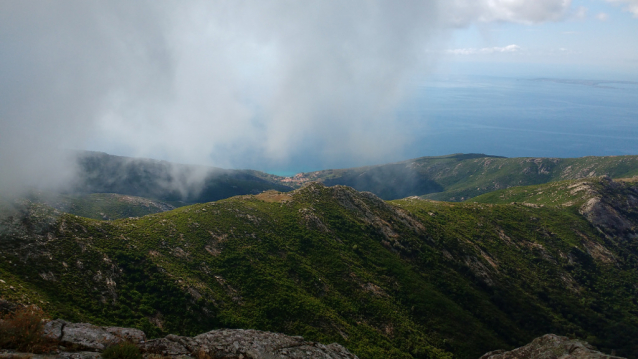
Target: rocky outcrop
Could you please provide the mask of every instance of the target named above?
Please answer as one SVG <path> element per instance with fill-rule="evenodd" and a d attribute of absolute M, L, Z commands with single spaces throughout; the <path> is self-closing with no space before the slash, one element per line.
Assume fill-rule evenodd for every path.
<path fill-rule="evenodd" d="M 147 340 L 143 331 L 137 329 L 114 327 L 101 327 L 85 323 L 72 323 L 61 320 L 54 320 L 47 323 L 44 328 L 44 335 L 50 339 L 57 340 L 64 350 L 70 349 L 99 352 L 112 345 L 127 341 L 136 344 L 143 353 L 172 357 L 195 356 L 201 358 L 256 359 L 297 359 L 306 358 L 329 359 L 356 359 L 357 357 L 340 345 L 335 343 L 327 345 L 308 341 L 298 336 L 289 336 L 282 334 L 255 330 L 227 329 L 215 330 L 192 337 L 170 335 L 160 339 Z"/>
<path fill-rule="evenodd" d="M 54 320 L 45 324 L 44 329 L 44 336 L 50 339 L 56 340 L 63 346 L 67 346 L 82 350 L 101 351 L 107 347 L 116 344 L 127 341 L 138 345 L 144 343 L 146 340 L 145 332 L 137 329 L 116 327 L 101 327 L 86 323 L 70 323 L 63 320 Z"/>
<path fill-rule="evenodd" d="M 606 176 L 602 176 L 596 183 L 596 187 L 595 191 L 592 189 L 590 194 L 594 196 L 590 198 L 579 208 L 580 214 L 584 216 L 590 223 L 601 231 L 610 239 L 631 239 L 635 238 L 637 234 L 638 224 L 636 220 L 638 217 L 638 188 L 633 180 L 613 180 Z"/>
<path fill-rule="evenodd" d="M 302 337 L 285 335 L 276 333 L 253 330 L 228 329 L 210 331 L 191 338 L 172 335 L 159 339 L 151 340 L 139 346 L 143 351 L 150 354 L 158 354 L 164 356 L 172 356 L 195 355 L 199 357 L 238 359 L 266 359 L 283 358 L 298 359 L 305 358 L 328 359 L 353 359 L 358 358 L 343 347 L 335 343 L 328 345 L 306 341 Z"/>
<path fill-rule="evenodd" d="M 0 350 L 0 359 L 101 359 L 101 353 L 97 352 L 88 352 L 84 351 L 80 352 L 65 352 L 65 351 L 53 353 L 45 354 L 22 353 L 9 350 Z"/>
<path fill-rule="evenodd" d="M 595 197 L 590 199 L 582 205 L 579 211 L 587 220 L 595 226 L 604 228 L 604 229 L 621 232 L 626 231 L 632 228 L 631 222 L 625 218 L 612 206 L 606 203 L 600 197 Z"/>
<path fill-rule="evenodd" d="M 552 334 L 548 334 L 535 339 L 529 344 L 511 351 L 498 350 L 484 354 L 480 359 L 621 359 L 623 358 L 608 355 L 595 350 L 596 349 L 587 343 Z"/>

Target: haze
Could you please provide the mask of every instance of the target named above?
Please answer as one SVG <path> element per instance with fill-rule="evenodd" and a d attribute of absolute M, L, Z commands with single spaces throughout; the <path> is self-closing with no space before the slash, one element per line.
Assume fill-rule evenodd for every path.
<path fill-rule="evenodd" d="M 73 179 L 73 164 L 57 151 L 71 149 L 103 151 L 119 155 L 152 158 L 230 168 L 302 170 L 376 163 L 439 153 L 443 148 L 418 146 L 422 133 L 432 127 L 432 118 L 403 118 L 400 113 L 433 77 L 460 74 L 626 80 L 635 81 L 638 76 L 638 0 L 527 0 L 335 1 L 4 1 L 0 5 L 0 188 L 14 190 L 25 185 L 65 183 Z M 436 128 L 447 127 L 446 118 L 437 118 Z"/>

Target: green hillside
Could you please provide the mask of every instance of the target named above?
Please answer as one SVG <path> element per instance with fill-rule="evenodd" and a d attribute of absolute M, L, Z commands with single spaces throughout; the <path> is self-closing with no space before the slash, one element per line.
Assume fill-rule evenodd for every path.
<path fill-rule="evenodd" d="M 76 194 L 62 194 L 47 192 L 32 192 L 26 197 L 31 201 L 48 205 L 60 211 L 92 219 L 109 220 L 133 217 L 141 217 L 146 215 L 168 211 L 176 207 L 168 203 L 146 199 L 146 198 L 110 193 Z"/>
<path fill-rule="evenodd" d="M 213 201 L 239 195 L 256 194 L 266 190 L 290 191 L 291 187 L 278 182 L 280 177 L 253 170 L 233 170 L 211 167 L 179 164 L 149 159 L 123 157 L 97 152 L 82 151 L 77 153 L 77 171 L 75 180 L 68 192 L 76 194 L 109 193 L 141 197 L 169 203 L 175 206 Z"/>
<path fill-rule="evenodd" d="M 346 185 L 361 191 L 369 191 L 386 200 L 391 200 L 414 196 L 437 200 L 458 202 L 500 189 L 606 175 L 615 178 L 638 176 L 638 156 L 618 156 L 571 158 L 509 158 L 476 154 L 459 154 L 435 157 L 424 157 L 395 163 L 347 169 L 326 170 L 298 174 L 291 179 L 251 170 L 231 170 L 209 167 L 176 164 L 163 161 L 122 157 L 93 152 L 80 152 L 78 156 L 78 176 L 70 192 L 79 194 L 110 193 L 141 197 L 169 203 L 175 206 L 213 201 L 239 195 L 256 194 L 266 190 L 290 191 L 312 181 L 319 181 L 329 186 Z"/>
<path fill-rule="evenodd" d="M 475 154 L 458 154 L 438 157 L 424 157 L 396 163 L 356 168 L 311 172 L 298 175 L 296 181 L 287 185 L 298 186 L 308 181 L 320 181 L 327 185 L 347 185 L 361 191 L 370 191 L 387 200 L 397 199 L 412 196 L 422 196 L 429 199 L 448 201 L 461 201 L 496 190 L 517 186 L 533 185 L 562 180 L 592 177 L 607 175 L 613 178 L 629 177 L 638 175 L 638 156 L 618 156 L 571 158 L 508 158 Z"/>
<path fill-rule="evenodd" d="M 388 202 L 344 186 L 327 187 L 315 183 L 290 193 L 267 192 L 189 206 L 133 219 L 98 221 L 63 213 L 38 203 L 2 204 L 0 234 L 0 296 L 10 300 L 39 304 L 55 316 L 77 321 L 138 327 L 154 337 L 168 333 L 191 335 L 216 328 L 249 328 L 287 333 L 326 343 L 339 342 L 362 358 L 476 358 L 490 350 L 519 346 L 542 334 L 553 333 L 586 339 L 604 351 L 616 350 L 618 355 L 636 358 L 638 330 L 638 250 L 636 238 L 638 188 L 634 182 L 591 179 L 592 188 L 582 200 L 561 207 L 520 204 L 447 203 L 413 198 Z"/>
<path fill-rule="evenodd" d="M 553 206 L 572 207 L 579 206 L 592 197 L 608 195 L 612 197 L 612 193 L 606 190 L 610 185 L 614 189 L 627 186 L 622 183 L 630 184 L 638 182 L 638 177 L 616 179 L 613 183 L 610 178 L 587 178 L 580 180 L 567 180 L 532 186 L 514 187 L 507 189 L 492 192 L 467 200 L 471 202 L 500 204 L 516 202 L 530 205 L 547 206 Z M 632 193 L 630 192 L 625 194 L 632 198 Z"/>

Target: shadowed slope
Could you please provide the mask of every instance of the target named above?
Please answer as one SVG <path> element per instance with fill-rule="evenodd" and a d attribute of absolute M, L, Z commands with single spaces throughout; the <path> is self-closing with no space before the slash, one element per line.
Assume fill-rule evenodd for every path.
<path fill-rule="evenodd" d="M 218 200 L 238 195 L 255 194 L 271 189 L 286 191 L 292 188 L 272 181 L 276 176 L 249 170 L 232 170 L 210 167 L 177 164 L 161 161 L 114 156 L 103 153 L 93 152 L 83 152 L 78 155 L 79 172 L 77 181 L 72 191 L 82 193 L 114 193 L 142 197 L 164 201 L 168 201 L 177 206 L 192 203 L 200 203 Z"/>

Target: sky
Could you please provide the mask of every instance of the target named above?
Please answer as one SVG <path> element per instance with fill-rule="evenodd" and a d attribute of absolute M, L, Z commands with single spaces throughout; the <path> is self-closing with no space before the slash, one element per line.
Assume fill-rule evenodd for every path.
<path fill-rule="evenodd" d="M 504 74 L 512 76 L 541 76 L 546 75 L 573 78 L 585 78 L 600 77 L 619 80 L 636 79 L 638 74 L 638 42 L 634 35 L 638 30 L 638 1 L 615 1 L 582 0 L 573 2 L 553 21 L 547 21 L 532 24 L 518 21 L 478 21 L 454 31 L 451 39 L 447 46 L 448 57 L 440 64 L 444 71 L 483 74 Z"/>
<path fill-rule="evenodd" d="M 638 80 L 638 0 L 352 0 L 347 2 L 334 0 L 122 1 L 48 0 L 38 1 L 0 0 L 0 190 L 47 183 L 65 183 L 73 179 L 73 164 L 58 150 L 69 149 L 102 151 L 113 154 L 229 168 L 250 168 L 271 171 L 307 167 L 306 158 L 313 158 L 312 166 L 324 168 L 382 162 L 399 157 L 413 135 L 398 125 L 397 110 L 431 75 L 450 74 L 497 75 L 519 77 L 548 76 L 561 78 Z"/>

